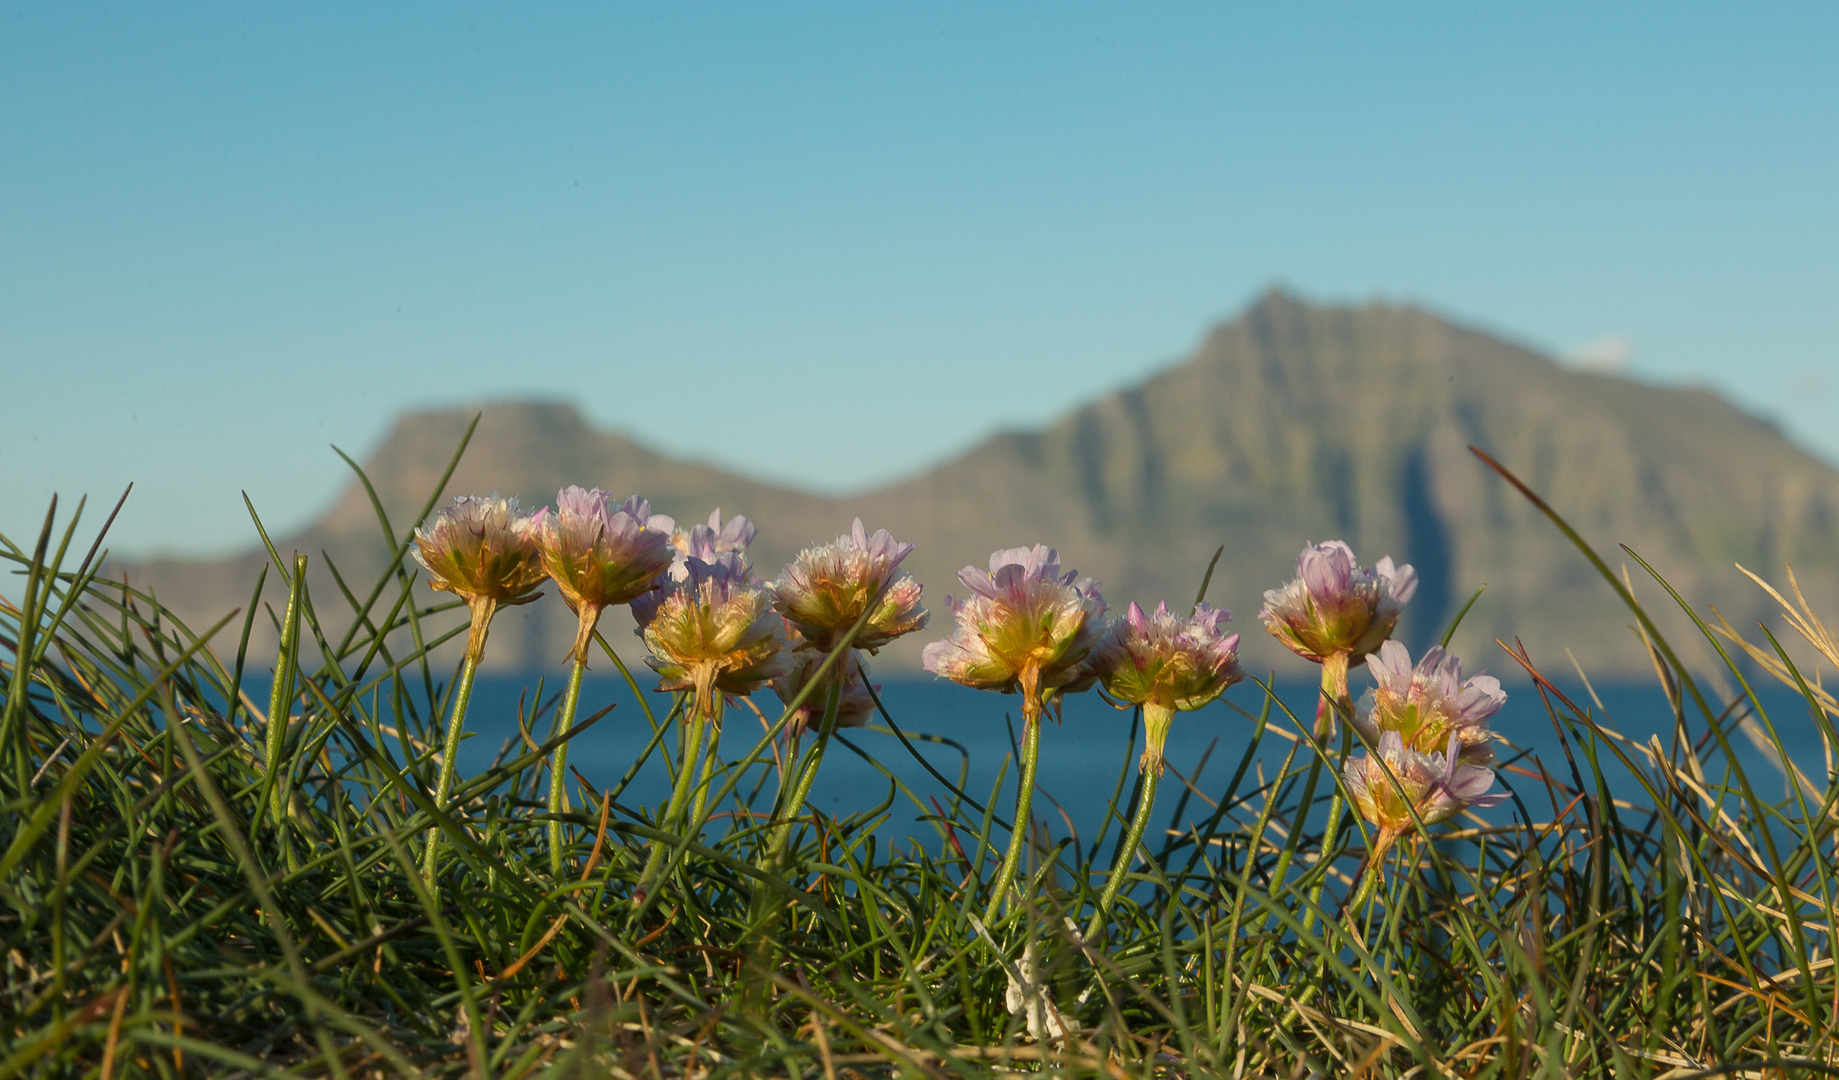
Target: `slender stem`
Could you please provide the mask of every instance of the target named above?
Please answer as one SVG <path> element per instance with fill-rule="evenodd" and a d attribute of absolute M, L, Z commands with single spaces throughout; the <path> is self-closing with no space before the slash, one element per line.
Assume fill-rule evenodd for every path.
<path fill-rule="evenodd" d="M 1103 923 L 1135 859 L 1138 846 L 1152 814 L 1161 772 L 1161 767 L 1147 768 L 1143 768 L 1143 780 L 1137 806 L 1120 852 L 1101 895 L 1088 938 L 1095 938 Z"/>
<path fill-rule="evenodd" d="M 723 710 L 723 696 L 718 692 L 711 698 L 709 719 L 706 736 L 706 744 L 700 777 L 695 788 L 693 802 L 689 817 L 693 829 L 699 831 L 704 818 L 704 812 L 713 773 L 718 756 Z"/>
<path fill-rule="evenodd" d="M 819 723 L 817 734 L 809 751 L 797 760 L 791 786 L 775 813 L 776 827 L 769 850 L 767 866 L 776 867 L 786 851 L 797 817 L 801 813 L 822 760 L 840 703 L 842 682 L 835 679 L 827 691 L 825 712 Z"/>
<path fill-rule="evenodd" d="M 1025 731 L 1022 749 L 1022 767 L 1015 816 L 1013 820 L 1010 841 L 990 897 L 984 916 L 985 923 L 993 923 L 1000 911 L 1007 892 L 1016 872 L 1030 826 L 1030 810 L 1036 774 L 1041 722 L 1039 716 L 1028 714 L 1025 718 Z"/>
<path fill-rule="evenodd" d="M 698 764 L 706 718 L 700 708 L 693 708 L 688 722 L 676 779 L 660 825 L 661 830 L 668 832 L 679 826 L 687 806 L 693 777 Z M 653 841 L 648 859 L 634 892 L 634 898 L 639 907 L 634 916 L 650 906 L 653 883 L 663 862 L 668 842 L 660 839 Z"/>
<path fill-rule="evenodd" d="M 435 807 L 445 810 L 455 771 L 458 751 L 479 657 L 470 648 L 463 664 L 455 690 L 454 703 L 447 727 L 434 800 Z M 440 833 L 439 825 L 430 828 L 424 854 L 424 879 L 433 887 L 435 883 Z"/>
<path fill-rule="evenodd" d="M 563 824 L 558 816 L 564 812 L 566 799 L 566 760 L 570 743 L 562 742 L 554 751 L 547 805 L 549 815 L 548 830 L 550 862 L 552 874 L 559 876 L 562 872 Z M 581 684 L 586 667 L 585 656 L 577 653 L 557 721 L 556 736 L 566 735 L 572 727 L 578 708 Z"/>
<path fill-rule="evenodd" d="M 1351 725 L 1352 705 L 1348 686 L 1347 665 L 1344 656 L 1339 664 L 1323 663 L 1322 697 L 1326 702 L 1332 693 L 1336 708 Z M 1335 849 L 1339 828 L 1345 805 L 1340 786 L 1337 784 L 1331 798 L 1321 846 L 1323 860 L 1327 860 Z M 1310 894 L 1310 908 L 1304 912 L 1303 927 L 1305 933 L 1311 928 L 1327 882 L 1325 873 L 1316 883 Z M 1346 762 L 1350 748 L 1352 733 L 1343 726 L 1339 760 Z"/>

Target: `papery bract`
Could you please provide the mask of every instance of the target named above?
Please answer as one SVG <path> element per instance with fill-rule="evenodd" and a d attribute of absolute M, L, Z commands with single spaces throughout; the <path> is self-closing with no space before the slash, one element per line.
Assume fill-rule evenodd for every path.
<path fill-rule="evenodd" d="M 988 573 L 968 566 L 958 576 L 972 594 L 963 602 L 945 598 L 957 621 L 949 638 L 928 645 L 922 655 L 926 670 L 973 688 L 1023 693 L 1023 714 L 1028 723 L 1038 720 L 1051 693 L 1092 684 L 1112 645 L 1105 617 L 1107 608 L 1092 578 L 1077 580 L 1076 572 L 1060 573 L 1057 550 L 1040 545 L 996 551 L 991 557 Z"/>
<path fill-rule="evenodd" d="M 913 549 L 913 545 L 896 542 L 886 530 L 878 530 L 870 537 L 857 517 L 850 532 L 829 544 L 803 550 L 783 571 L 774 585 L 775 608 L 797 629 L 812 648 L 827 653 L 837 638 L 846 633 L 873 603 L 874 610 L 851 644 L 872 653 L 898 637 L 924 627 L 929 615 L 919 604 L 921 584 L 898 566 Z"/>
<path fill-rule="evenodd" d="M 783 621 L 771 609 L 771 593 L 750 570 L 737 552 L 718 554 L 711 563 L 693 557 L 686 559 L 684 580 L 669 580 L 661 589 L 642 595 L 631 603 L 639 632 L 652 655 L 646 662 L 661 675 L 659 690 L 694 690 L 701 715 L 712 716 L 716 691 L 744 697 L 781 674 L 785 669 Z"/>
<path fill-rule="evenodd" d="M 1346 657 L 1350 666 L 1356 666 L 1391 635 L 1404 606 L 1415 592 L 1418 575 L 1410 565 L 1395 568 L 1390 557 L 1383 558 L 1370 570 L 1359 567 L 1349 546 L 1337 540 L 1307 546 L 1298 558 L 1297 577 L 1279 589 L 1266 591 L 1260 616 L 1269 632 L 1298 655 L 1317 663 L 1336 655 Z"/>
<path fill-rule="evenodd" d="M 541 545 L 543 566 L 580 621 L 572 653 L 577 663 L 586 662 L 587 646 L 600 612 L 606 607 L 630 602 L 656 587 L 656 580 L 671 564 L 676 553 L 670 542 L 675 524 L 669 516 L 651 514 L 648 500 L 633 495 L 615 509 L 606 492 L 571 486 L 559 491 L 555 511 L 540 511 L 535 518 Z"/>
<path fill-rule="evenodd" d="M 1486 764 L 1494 756 L 1488 722 L 1504 705 L 1507 696 L 1496 679 L 1482 673 L 1463 681 L 1460 659 L 1438 646 L 1430 647 L 1414 668 L 1405 645 L 1390 640 L 1366 660 L 1376 684 L 1362 698 L 1353 722 L 1369 743 L 1377 743 L 1384 732 L 1398 732 L 1406 747 L 1426 753 L 1444 746 L 1453 736 L 1459 743 L 1463 761 Z"/>

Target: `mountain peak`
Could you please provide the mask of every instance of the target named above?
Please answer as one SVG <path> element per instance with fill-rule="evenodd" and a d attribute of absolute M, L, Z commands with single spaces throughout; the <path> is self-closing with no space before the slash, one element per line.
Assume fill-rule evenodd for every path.
<path fill-rule="evenodd" d="M 959 566 L 982 563 L 990 550 L 1041 541 L 1058 546 L 1069 565 L 1104 582 L 1111 602 L 1188 604 L 1216 546 L 1226 546 L 1207 599 L 1249 618 L 1265 590 L 1287 580 L 1304 543 L 1341 537 L 1369 564 L 1385 554 L 1417 566 L 1422 584 L 1401 629 L 1414 648 L 1440 637 L 1446 621 L 1476 587 L 1488 585 L 1454 643 L 1474 667 L 1488 666 L 1494 640 L 1523 641 L 1541 663 L 1559 663 L 1567 647 L 1599 673 L 1638 672 L 1649 664 L 1618 600 L 1542 516 L 1467 452 L 1477 444 L 1517 471 L 1604 553 L 1625 542 L 1664 572 L 1683 595 L 1714 602 L 1736 622 L 1764 617 L 1768 604 L 1729 568 L 1734 560 L 1769 574 L 1790 562 L 1815 608 L 1839 605 L 1839 475 L 1720 398 L 1569 370 L 1530 350 L 1409 305 L 1320 306 L 1273 286 L 1236 318 L 1212 331 L 1188 360 L 1080 408 L 1040 431 L 995 436 L 922 475 L 842 500 L 752 481 L 704 464 L 673 459 L 615 433 L 595 430 L 572 404 L 547 399 L 489 403 L 446 494 L 494 491 L 542 504 L 567 482 L 645 494 L 660 511 L 695 521 L 717 505 L 761 525 L 754 561 L 769 576 L 802 547 L 842 533 L 854 515 L 919 546 L 905 565 L 926 585 L 935 610 Z M 365 464 L 399 536 L 440 478 L 475 410 L 452 408 L 403 416 Z M 355 483 L 316 526 L 278 545 L 327 553 L 348 580 L 368 574 L 387 552 L 368 496 Z M 235 563 L 141 566 L 136 576 L 200 621 L 246 601 L 254 555 Z M 564 610 L 546 604 L 517 609 L 493 634 L 495 663 L 545 664 L 562 654 L 572 631 Z M 1249 667 L 1287 663 L 1253 624 L 1245 634 Z M 888 649 L 879 665 L 917 668 L 917 642 Z"/>

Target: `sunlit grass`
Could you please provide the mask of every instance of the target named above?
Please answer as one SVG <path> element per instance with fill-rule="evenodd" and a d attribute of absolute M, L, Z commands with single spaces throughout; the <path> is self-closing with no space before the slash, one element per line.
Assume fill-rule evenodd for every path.
<path fill-rule="evenodd" d="M 1565 748 L 1559 762 L 1503 754 L 1512 801 L 1394 846 L 1367 901 L 1351 904 L 1371 836 L 1356 818 L 1322 836 L 1346 740 L 1318 747 L 1312 723 L 1248 681 L 1229 694 L 1256 733 L 1224 783 L 1193 784 L 1173 769 L 1164 794 L 1208 809 L 1190 831 L 1149 836 L 1113 904 L 1098 903 L 1139 792 L 1134 753 L 1121 759 L 1104 833 L 1083 843 L 1034 828 L 1014 903 L 990 892 L 1010 834 L 1001 791 L 966 791 L 927 764 L 930 786 L 908 785 L 906 763 L 883 763 L 889 783 L 837 818 L 788 797 L 801 758 L 769 737 L 717 770 L 699 819 L 662 829 L 663 809 L 622 799 L 641 761 L 605 790 L 573 772 L 565 809 L 552 814 L 546 781 L 557 745 L 550 704 L 530 698 L 521 741 L 488 770 L 456 778 L 450 814 L 434 803 L 454 672 L 434 668 L 429 651 L 468 632 L 463 605 L 418 603 L 402 558 L 408 530 L 377 510 L 397 559 L 381 578 L 310 596 L 299 561 L 277 557 L 242 614 L 191 628 L 71 549 L 76 523 L 51 514 L 33 546 L 8 545 L 0 754 L 0 1075 L 261 1075 L 985 1076 L 1021 1071 L 1070 1076 L 1800 1075 L 1839 1071 L 1833 849 L 1839 779 L 1824 762 L 1796 761 L 1798 782 L 1747 775 L 1731 749 L 1738 715 L 1753 715 L 1785 761 L 1781 732 L 1815 725 L 1831 754 L 1833 701 L 1774 641 L 1707 626 L 1712 645 L 1749 654 L 1732 678 L 1763 670 L 1801 690 L 1806 711 L 1770 717 L 1759 699 L 1715 700 L 1685 670 L 1624 586 L 1596 560 L 1646 631 L 1664 681 L 1654 697 L 1673 736 L 1640 744 L 1598 727 L 1588 702 L 1565 697 L 1521 654 Z M 681 764 L 683 724 L 651 712 L 637 683 L 618 723 L 651 725 L 650 754 Z M 1838 668 L 1832 635 L 1796 594 L 1795 627 Z M 257 619 L 277 623 L 280 657 L 247 655 Z M 927 834 L 892 844 L 876 831 L 896 812 Z M 642 903 L 632 895 L 654 850 L 666 853 Z M 260 705 L 241 689 L 274 671 L 274 694 Z M 779 802 L 804 806 L 787 832 L 771 819 Z M 585 716 L 565 736 L 591 739 L 598 716 Z M 1621 767 L 1637 781 L 1611 790 L 1604 771 Z M 966 691 L 966 709 L 996 704 Z"/>

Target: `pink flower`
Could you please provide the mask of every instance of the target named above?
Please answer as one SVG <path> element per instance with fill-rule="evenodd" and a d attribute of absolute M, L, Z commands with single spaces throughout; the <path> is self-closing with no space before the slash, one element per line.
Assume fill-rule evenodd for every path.
<path fill-rule="evenodd" d="M 544 580 L 533 517 L 521 514 L 515 498 L 460 496 L 415 533 L 415 558 L 427 570 L 432 589 L 453 592 L 467 599 L 487 598 L 502 604 L 523 604 L 538 598 L 534 591 Z"/>
<path fill-rule="evenodd" d="M 914 546 L 896 542 L 885 529 L 868 536 L 859 517 L 853 523 L 851 532 L 832 543 L 803 550 L 774 583 L 775 607 L 819 654 L 828 652 L 836 639 L 847 632 L 874 602 L 874 611 L 853 641 L 854 647 L 873 652 L 898 637 L 924 627 L 929 615 L 919 604 L 922 585 L 898 567 Z"/>
<path fill-rule="evenodd" d="M 1410 565 L 1395 568 L 1390 557 L 1382 558 L 1371 571 L 1359 567 L 1349 546 L 1338 540 L 1308 546 L 1298 558 L 1298 577 L 1279 589 L 1265 592 L 1261 617 L 1267 630 L 1298 655 L 1319 663 L 1335 655 L 1347 656 L 1350 666 L 1357 666 L 1365 656 L 1375 651 L 1392 634 L 1404 605 L 1415 592 L 1418 577 Z"/>
<path fill-rule="evenodd" d="M 539 531 L 543 565 L 569 605 L 579 615 L 579 628 L 573 652 L 576 663 L 586 663 L 587 645 L 603 608 L 631 601 L 656 587 L 655 579 L 669 567 L 675 554 L 670 541 L 675 522 L 662 515 L 651 515 L 648 501 L 634 495 L 614 510 L 606 492 L 570 486 L 559 492 L 555 512 L 541 511 L 534 518 Z"/>
<path fill-rule="evenodd" d="M 482 655 L 489 625 L 497 606 L 530 603 L 541 595 L 535 590 L 545 578 L 538 548 L 536 526 L 532 518 L 521 514 L 515 498 L 461 496 L 414 533 L 414 557 L 427 571 L 432 589 L 452 592 L 466 600 L 472 616 L 467 655 L 475 664 Z"/>
<path fill-rule="evenodd" d="M 1486 763 L 1493 757 L 1488 721 L 1503 707 L 1507 697 L 1495 678 L 1480 673 L 1464 682 L 1460 659 L 1439 647 L 1430 647 L 1414 669 L 1406 647 L 1390 640 L 1366 660 L 1376 684 L 1362 699 L 1353 723 L 1369 743 L 1377 743 L 1385 732 L 1398 732 L 1405 746 L 1424 753 L 1443 746 L 1453 738 L 1460 744 L 1460 756 L 1465 762 Z"/>
<path fill-rule="evenodd" d="M 757 528 L 746 516 L 736 515 L 723 524 L 720 509 L 716 507 L 705 524 L 692 525 L 688 530 L 677 529 L 670 538 L 676 553 L 669 572 L 671 579 L 681 582 L 687 577 L 687 560 L 693 557 L 712 564 L 719 555 L 732 553 L 744 556 L 758 532 Z"/>
<path fill-rule="evenodd" d="M 1466 809 L 1491 807 L 1506 799 L 1505 793 L 1487 794 L 1495 779 L 1491 768 L 1461 762 L 1461 740 L 1452 734 L 1444 752 L 1427 754 L 1408 748 L 1395 730 L 1383 734 L 1374 752 L 1351 757 L 1343 775 L 1352 802 L 1359 807 L 1365 818 L 1386 833 L 1396 835 L 1414 827 L 1414 820 L 1427 826 L 1445 821 Z"/>
<path fill-rule="evenodd" d="M 864 726 L 876 709 L 874 700 L 857 669 L 861 661 L 852 655 L 839 658 L 811 690 L 788 722 L 787 732 L 795 735 L 822 722 L 831 686 L 841 677 L 843 685 L 835 722 L 837 728 Z M 827 652 L 818 651 L 794 636 L 786 672 L 773 681 L 773 689 L 783 703 L 790 704 L 802 689 L 815 678 L 817 669 L 826 658 Z"/>
<path fill-rule="evenodd" d="M 967 566 L 958 577 L 973 594 L 962 603 L 945 598 L 957 621 L 951 636 L 927 646 L 922 658 L 926 670 L 973 688 L 1022 693 L 1024 718 L 1033 723 L 1043 713 L 1046 699 L 1058 692 L 1090 685 L 1110 655 L 1109 628 L 1104 617 L 1108 608 L 1091 578 L 1076 581 L 1076 572 L 1060 573 L 1056 549 L 1039 546 L 999 550 L 991 556 L 989 573 Z"/>
<path fill-rule="evenodd" d="M 1231 618 L 1228 611 L 1199 604 L 1186 620 L 1169 612 L 1163 603 L 1149 616 L 1133 601 L 1124 620 L 1116 624 L 1115 645 L 1100 676 L 1107 691 L 1121 702 L 1143 706 L 1146 729 L 1146 747 L 1141 766 L 1161 770 L 1166 736 L 1174 712 L 1199 709 L 1217 698 L 1226 688 L 1244 677 L 1237 660 L 1238 634 L 1222 634 L 1219 623 Z"/>
<path fill-rule="evenodd" d="M 770 609 L 771 595 L 736 552 L 717 555 L 712 563 L 693 557 L 686 559 L 684 580 L 670 580 L 660 589 L 640 596 L 630 604 L 641 635 L 652 656 L 646 662 L 661 675 L 659 690 L 694 690 L 701 715 L 713 716 L 715 692 L 745 697 L 785 671 L 783 621 Z"/>

